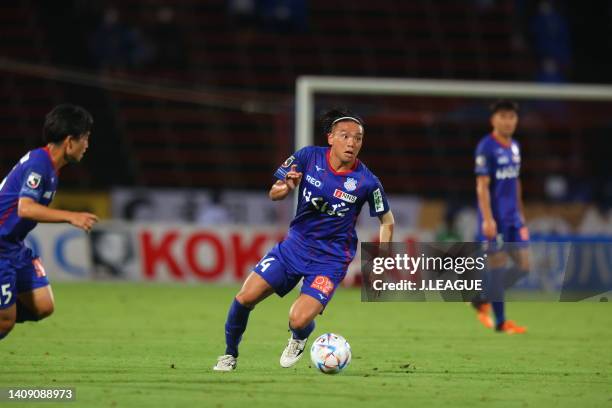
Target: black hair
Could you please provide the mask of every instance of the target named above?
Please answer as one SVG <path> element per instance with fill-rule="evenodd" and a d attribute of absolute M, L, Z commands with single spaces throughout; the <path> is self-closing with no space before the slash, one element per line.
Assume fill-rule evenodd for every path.
<path fill-rule="evenodd" d="M 517 102 L 511 100 L 505 99 L 499 99 L 490 105 L 491 114 L 494 114 L 500 111 L 513 111 L 518 114 L 519 112 L 519 106 Z"/>
<path fill-rule="evenodd" d="M 364 122 L 362 118 L 353 112 L 348 109 L 344 108 L 335 108 L 327 111 L 321 116 L 321 121 L 323 130 L 325 134 L 330 133 L 333 127 L 334 123 L 337 119 L 345 117 L 349 117 L 355 119 L 363 128 Z"/>
<path fill-rule="evenodd" d="M 58 144 L 62 143 L 65 138 L 70 135 L 77 139 L 82 135 L 91 131 L 93 124 L 93 119 L 90 113 L 82 107 L 70 104 L 62 104 L 55 107 L 46 115 L 43 130 L 43 142 Z"/>

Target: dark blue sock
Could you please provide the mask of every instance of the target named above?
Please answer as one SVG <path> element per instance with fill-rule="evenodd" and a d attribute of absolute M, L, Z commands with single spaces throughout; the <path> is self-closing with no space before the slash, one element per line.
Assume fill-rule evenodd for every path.
<path fill-rule="evenodd" d="M 505 273 L 507 268 L 492 268 L 488 271 L 487 288 L 487 297 L 491 302 L 497 325 L 501 325 L 505 321 L 504 306 L 504 283 Z"/>
<path fill-rule="evenodd" d="M 296 339 L 303 340 L 309 337 L 310 333 L 311 334 L 315 327 L 315 321 L 313 320 L 305 327 L 301 329 L 295 329 L 290 326 L 289 324 L 289 328 L 292 333 L 293 340 L 294 339 Z"/>
<path fill-rule="evenodd" d="M 246 329 L 249 315 L 252 309 L 244 306 L 235 299 L 234 300 L 229 310 L 225 326 L 226 346 L 226 354 L 229 354 L 235 357 L 238 357 L 238 346 Z"/>
<path fill-rule="evenodd" d="M 34 313 L 22 303 L 18 299 L 16 302 L 16 323 L 22 323 L 26 321 L 36 321 L 40 320 L 40 317 Z"/>
<path fill-rule="evenodd" d="M 496 327 L 500 327 L 505 321 L 505 307 L 504 302 L 492 302 L 492 306 L 494 313 L 496 321 Z"/>

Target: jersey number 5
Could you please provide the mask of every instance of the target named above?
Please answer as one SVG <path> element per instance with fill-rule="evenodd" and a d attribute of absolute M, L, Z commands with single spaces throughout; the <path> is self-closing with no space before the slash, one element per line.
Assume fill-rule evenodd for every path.
<path fill-rule="evenodd" d="M 7 284 L 1 285 L 0 288 L 1 291 L 0 296 L 0 304 L 9 304 L 12 298 L 12 293 L 9 289 L 11 285 L 8 282 Z M 3 302 L 3 297 L 5 298 Z"/>

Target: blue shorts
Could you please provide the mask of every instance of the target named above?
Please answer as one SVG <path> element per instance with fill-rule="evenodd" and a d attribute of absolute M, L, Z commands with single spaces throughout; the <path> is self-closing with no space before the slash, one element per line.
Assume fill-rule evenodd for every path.
<path fill-rule="evenodd" d="M 263 257 L 253 270 L 264 279 L 275 291 L 281 298 L 290 292 L 299 282 L 303 278 L 301 293 L 308 295 L 316 299 L 325 307 L 332 297 L 334 293 L 346 274 L 346 270 L 339 272 L 337 267 L 329 266 L 312 262 L 307 265 L 302 262 L 296 261 L 296 254 L 290 254 L 286 251 L 294 252 L 296 249 L 282 243 L 279 243 Z"/>
<path fill-rule="evenodd" d="M 485 251 L 491 253 L 503 251 L 509 251 L 527 247 L 529 242 L 529 237 L 521 234 L 521 228 L 524 226 L 507 226 L 498 224 L 498 233 L 496 237 L 490 240 L 480 233 L 478 238 L 479 242 L 483 242 Z M 504 243 L 509 243 L 512 245 L 506 245 L 504 249 Z M 481 227 L 479 224 L 479 231 L 481 231 Z"/>
<path fill-rule="evenodd" d="M 10 307 L 16 302 L 17 294 L 31 291 L 35 289 L 49 285 L 47 277 L 39 258 L 35 256 L 29 248 L 24 247 L 16 252 L 8 254 L 0 254 L 0 309 L 4 309 Z"/>

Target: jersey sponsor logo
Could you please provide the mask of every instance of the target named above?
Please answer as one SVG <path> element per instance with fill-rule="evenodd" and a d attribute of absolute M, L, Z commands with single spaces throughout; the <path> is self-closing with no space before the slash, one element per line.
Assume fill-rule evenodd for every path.
<path fill-rule="evenodd" d="M 38 188 L 40 184 L 42 177 L 41 175 L 35 172 L 31 172 L 28 177 L 26 183 L 29 188 L 34 189 Z"/>
<path fill-rule="evenodd" d="M 322 197 L 312 197 L 312 192 L 304 188 L 302 194 L 306 202 L 311 204 L 316 210 L 322 213 L 332 216 L 337 215 L 335 216 L 343 217 L 347 214 L 344 213 L 350 210 L 344 202 L 335 204 L 331 204 Z"/>
<path fill-rule="evenodd" d="M 475 160 L 475 162 L 476 166 L 481 167 L 485 166 L 486 164 L 486 156 L 482 155 L 478 155 Z"/>
<path fill-rule="evenodd" d="M 323 293 L 327 298 L 335 287 L 333 283 L 327 276 L 319 275 L 315 277 L 315 278 L 312 284 L 311 283 L 311 288 L 315 289 Z"/>
<path fill-rule="evenodd" d="M 499 165 L 503 165 L 508 164 L 510 160 L 509 159 L 507 156 L 499 156 L 497 159 L 498 166 Z"/>
<path fill-rule="evenodd" d="M 497 169 L 496 174 L 496 179 L 501 180 L 507 179 L 516 178 L 519 176 L 519 167 L 517 166 L 508 166 L 501 168 Z"/>
<path fill-rule="evenodd" d="M 377 188 L 373 193 L 375 212 L 380 212 L 384 210 L 384 203 L 382 198 L 382 194 L 380 190 L 380 188 Z"/>
<path fill-rule="evenodd" d="M 321 188 L 323 184 L 322 182 L 307 174 L 306 177 L 307 182 L 308 182 L 312 185 L 318 188 Z"/>
<path fill-rule="evenodd" d="M 350 177 L 345 181 L 344 186 L 344 188 L 348 191 L 354 191 L 357 187 L 357 183 L 356 179 Z"/>
<path fill-rule="evenodd" d="M 282 165 L 282 167 L 288 168 L 295 160 L 295 158 L 294 156 L 290 156 L 290 157 L 286 159 Z"/>
<path fill-rule="evenodd" d="M 355 203 L 357 199 L 357 197 L 353 195 L 347 193 L 338 189 L 335 189 L 334 193 L 334 197 L 338 198 L 344 201 L 351 203 Z"/>

